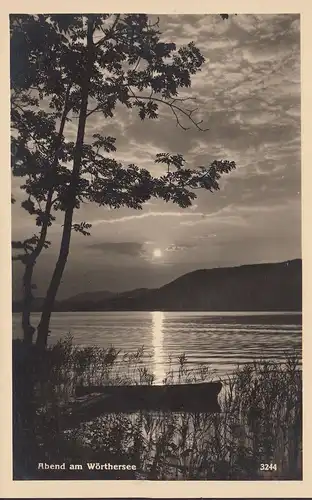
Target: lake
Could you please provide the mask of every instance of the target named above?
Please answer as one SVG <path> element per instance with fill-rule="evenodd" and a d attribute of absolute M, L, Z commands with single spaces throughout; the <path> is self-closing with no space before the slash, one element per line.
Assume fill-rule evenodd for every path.
<path fill-rule="evenodd" d="M 194 313 L 190 312 L 59 312 L 52 315 L 49 343 L 53 343 L 69 333 L 73 336 L 74 343 L 80 345 L 94 345 L 104 347 L 112 346 L 125 352 L 132 352 L 144 345 L 147 366 L 154 372 L 156 382 L 160 383 L 169 367 L 169 357 L 171 357 L 171 367 L 177 368 L 177 357 L 185 352 L 187 359 L 187 367 L 198 367 L 202 364 L 210 366 L 217 376 L 221 378 L 234 370 L 238 363 L 250 362 L 261 357 L 270 360 L 283 360 L 286 353 L 297 353 L 301 357 L 302 313 L 290 313 L 198 312 Z M 13 337 L 21 337 L 20 316 L 16 312 L 13 316 Z M 40 315 L 36 312 L 33 316 L 34 325 L 38 323 Z"/>

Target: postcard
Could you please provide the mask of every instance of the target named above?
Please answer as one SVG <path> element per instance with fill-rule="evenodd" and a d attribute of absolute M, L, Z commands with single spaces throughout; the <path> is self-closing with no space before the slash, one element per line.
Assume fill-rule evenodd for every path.
<path fill-rule="evenodd" d="M 104 484 L 108 496 L 144 496 L 181 495 L 206 496 L 209 490 L 216 496 L 228 496 L 238 484 L 249 495 L 253 484 L 263 496 L 277 496 L 280 488 L 292 497 L 306 483 L 303 432 L 303 307 L 304 253 L 302 245 L 302 135 L 301 124 L 302 14 L 300 9 L 269 9 L 257 13 L 232 6 L 228 13 L 176 10 L 166 13 L 160 8 L 112 12 L 104 6 L 68 6 L 68 11 L 29 3 L 8 12 L 9 82 L 11 209 L 11 353 L 11 481 L 15 495 L 23 490 L 45 498 L 58 490 L 57 496 L 98 495 Z"/>

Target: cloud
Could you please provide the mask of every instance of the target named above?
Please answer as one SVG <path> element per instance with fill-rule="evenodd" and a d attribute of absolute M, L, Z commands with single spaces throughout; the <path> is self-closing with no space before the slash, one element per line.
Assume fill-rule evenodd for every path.
<path fill-rule="evenodd" d="M 124 255 L 135 257 L 141 255 L 144 246 L 140 243 L 134 242 L 102 242 L 98 243 L 89 245 L 89 249 L 99 250 L 104 253 L 108 252 L 109 253 Z"/>
<path fill-rule="evenodd" d="M 122 223 L 132 221 L 136 221 L 147 218 L 152 217 L 192 217 L 202 217 L 206 214 L 195 212 L 155 212 L 149 211 L 136 215 L 131 215 L 113 219 L 105 219 L 93 221 L 92 224 L 94 226 L 101 224 L 111 224 Z"/>
<path fill-rule="evenodd" d="M 195 244 L 189 243 L 184 243 L 180 244 L 178 243 L 174 243 L 170 245 L 164 250 L 167 252 L 178 252 L 190 249 L 195 247 Z"/>

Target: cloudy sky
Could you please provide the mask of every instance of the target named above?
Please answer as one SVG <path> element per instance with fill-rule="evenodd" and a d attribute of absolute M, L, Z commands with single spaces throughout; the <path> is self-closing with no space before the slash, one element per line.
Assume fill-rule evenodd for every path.
<path fill-rule="evenodd" d="M 159 17 L 164 40 L 174 42 L 179 46 L 193 40 L 206 58 L 201 72 L 193 78 L 191 94 L 197 97 L 199 105 L 198 116 L 209 130 L 203 133 L 194 128 L 186 131 L 179 128 L 169 110 L 163 109 L 157 121 L 142 122 L 134 113 L 119 107 L 113 120 L 103 120 L 97 113 L 91 116 L 88 125 L 88 134 L 98 133 L 116 136 L 117 160 L 151 169 L 155 174 L 158 168 L 153 162 L 157 152 L 182 153 L 190 166 L 206 165 L 215 159 L 235 160 L 238 169 L 222 179 L 219 193 L 200 192 L 192 207 L 184 210 L 163 202 L 153 200 L 145 205 L 143 211 L 124 209 L 111 211 L 86 204 L 76 215 L 76 222 L 85 221 L 93 224 L 91 237 L 73 234 L 70 256 L 60 292 L 59 298 L 85 291 L 102 290 L 118 291 L 140 287 L 157 287 L 187 272 L 197 269 L 253 263 L 281 261 L 301 257 L 300 212 L 301 208 L 300 151 L 300 28 L 299 15 L 239 15 L 223 22 L 217 15 L 168 15 Z M 36 277 L 39 295 L 43 293 L 56 259 L 62 223 L 59 219 L 48 234 L 53 246 L 40 257 Z M 13 216 L 12 228 L 14 240 L 33 234 L 33 220 L 16 204 L 12 206 Z M 20 290 L 20 270 L 16 268 L 14 274 L 13 294 L 18 295 Z M 73 140 L 77 128 L 74 123 L 67 130 L 68 137 Z"/>

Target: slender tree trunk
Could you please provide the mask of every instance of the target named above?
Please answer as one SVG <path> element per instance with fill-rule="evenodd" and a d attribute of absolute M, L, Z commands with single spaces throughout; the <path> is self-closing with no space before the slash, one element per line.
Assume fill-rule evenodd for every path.
<path fill-rule="evenodd" d="M 30 319 L 31 307 L 33 299 L 32 290 L 32 276 L 35 262 L 31 260 L 27 260 L 24 271 L 23 280 L 23 291 L 22 318 L 23 339 L 26 344 L 32 344 L 33 336 L 35 329 L 31 324 Z"/>
<path fill-rule="evenodd" d="M 46 241 L 49 219 L 53 203 L 52 202 L 54 192 L 54 188 L 52 186 L 48 192 L 45 210 L 45 217 L 43 221 L 38 241 L 32 253 L 28 255 L 26 260 L 23 278 L 23 294 L 22 317 L 23 338 L 25 343 L 32 344 L 35 329 L 31 324 L 30 316 L 31 314 L 31 308 L 33 300 L 32 285 L 33 274 L 36 263 L 36 261 L 44 247 Z M 69 104 L 70 89 L 72 85 L 69 85 L 66 94 L 63 113 L 61 119 L 55 154 L 51 168 L 51 176 L 56 168 L 58 163 L 59 150 L 64 132 L 66 122 L 66 118 L 70 109 Z"/>
<path fill-rule="evenodd" d="M 93 65 L 93 26 L 94 24 L 92 16 L 88 16 L 87 27 L 87 60 L 86 71 L 82 86 L 82 92 L 77 135 L 74 155 L 68 206 L 65 212 L 63 230 L 59 254 L 51 280 L 45 298 L 40 322 L 38 326 L 36 345 L 42 349 L 46 348 L 51 316 L 56 297 L 61 281 L 69 253 L 73 218 L 78 184 L 80 176 L 80 171 L 84 140 L 88 103 L 91 73 Z"/>

